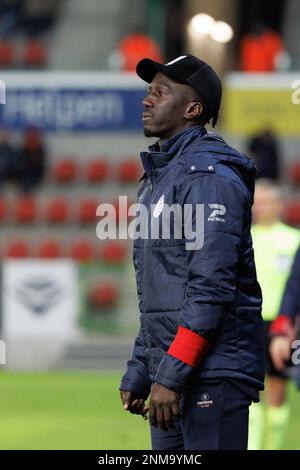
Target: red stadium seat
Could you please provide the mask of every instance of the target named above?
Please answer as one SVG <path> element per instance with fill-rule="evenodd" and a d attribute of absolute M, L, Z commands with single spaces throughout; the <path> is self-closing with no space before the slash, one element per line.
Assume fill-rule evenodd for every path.
<path fill-rule="evenodd" d="M 6 256 L 10 258 L 25 258 L 29 257 L 30 253 L 30 248 L 28 243 L 24 240 L 14 240 L 8 244 L 6 251 Z"/>
<path fill-rule="evenodd" d="M 93 248 L 92 243 L 88 240 L 78 240 L 80 241 L 75 241 L 71 247 L 70 253 L 71 259 L 72 257 L 75 261 L 82 262 L 87 262 L 92 260 L 93 256 Z"/>
<path fill-rule="evenodd" d="M 62 198 L 58 198 L 49 202 L 49 204 L 47 208 L 46 218 L 48 222 L 53 223 L 63 223 L 67 221 L 69 217 L 69 204 L 67 200 Z"/>
<path fill-rule="evenodd" d="M 89 293 L 89 299 L 90 303 L 93 308 L 107 309 L 115 307 L 117 304 L 119 296 L 119 291 L 118 287 L 115 283 L 109 282 L 104 282 L 96 285 L 92 287 Z"/>
<path fill-rule="evenodd" d="M 13 44 L 9 42 L 4 40 L 0 40 L 0 67 L 6 67 L 11 66 L 14 60 L 14 46 Z"/>
<path fill-rule="evenodd" d="M 115 241 L 108 241 L 102 248 L 101 246 L 100 252 L 101 258 L 105 263 L 118 265 L 124 263 L 127 257 L 127 250 L 125 245 L 119 242 Z"/>
<path fill-rule="evenodd" d="M 23 53 L 23 62 L 25 66 L 30 67 L 42 67 L 46 65 L 47 61 L 47 57 L 48 53 L 46 45 L 42 42 L 37 40 L 30 40 L 25 46 Z"/>
<path fill-rule="evenodd" d="M 284 210 L 283 217 L 284 221 L 288 224 L 293 225 L 300 225 L 300 201 L 298 200 L 292 200 L 287 203 L 287 204 Z"/>
<path fill-rule="evenodd" d="M 300 185 L 300 161 L 297 161 L 290 167 L 289 174 L 291 182 L 295 184 L 296 185 Z"/>
<path fill-rule="evenodd" d="M 57 182 L 62 183 L 72 182 L 75 180 L 77 173 L 77 166 L 76 161 L 75 161 L 71 158 L 67 158 L 57 162 L 54 166 L 54 177 Z"/>
<path fill-rule="evenodd" d="M 87 168 L 87 180 L 92 183 L 97 183 L 105 181 L 107 179 L 109 171 L 109 167 L 108 163 L 104 160 L 95 160 L 88 163 Z"/>
<path fill-rule="evenodd" d="M 17 222 L 22 223 L 31 223 L 35 221 L 37 216 L 37 206 L 36 202 L 34 198 L 30 196 L 23 196 L 17 201 L 15 209 L 15 218 Z"/>
<path fill-rule="evenodd" d="M 2 222 L 6 219 L 7 211 L 7 203 L 5 199 L 1 198 L 0 199 L 0 222 Z"/>
<path fill-rule="evenodd" d="M 95 223 L 96 219 L 96 212 L 97 208 L 100 203 L 98 200 L 94 199 L 88 199 L 80 202 L 79 206 L 78 219 L 80 223 Z"/>
<path fill-rule="evenodd" d="M 54 240 L 46 240 L 42 241 L 38 248 L 37 252 L 37 256 L 41 258 L 50 259 L 55 259 L 60 257 L 61 255 L 61 249 L 60 244 L 58 241 Z"/>
<path fill-rule="evenodd" d="M 124 161 L 123 161 L 119 164 L 118 171 L 118 180 L 122 182 L 123 183 L 136 183 L 139 179 L 141 175 L 142 174 L 140 165 L 136 158 L 135 160 L 132 159 L 128 159 Z"/>

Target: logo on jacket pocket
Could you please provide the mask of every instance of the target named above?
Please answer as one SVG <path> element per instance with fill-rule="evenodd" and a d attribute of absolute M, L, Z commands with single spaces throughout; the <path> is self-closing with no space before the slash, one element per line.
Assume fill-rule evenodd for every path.
<path fill-rule="evenodd" d="M 213 221 L 225 223 L 225 218 L 223 217 L 226 213 L 226 208 L 224 205 L 220 204 L 209 204 L 209 207 L 213 210 L 209 216 L 208 219 L 208 221 Z"/>
<path fill-rule="evenodd" d="M 164 195 L 162 195 L 159 199 L 155 206 L 153 211 L 153 215 L 155 218 L 159 217 L 163 209 L 164 203 Z"/>
<path fill-rule="evenodd" d="M 213 400 L 211 400 L 208 393 L 203 393 L 202 395 L 201 393 L 200 401 L 197 401 L 197 406 L 203 408 L 207 408 L 213 406 Z"/>

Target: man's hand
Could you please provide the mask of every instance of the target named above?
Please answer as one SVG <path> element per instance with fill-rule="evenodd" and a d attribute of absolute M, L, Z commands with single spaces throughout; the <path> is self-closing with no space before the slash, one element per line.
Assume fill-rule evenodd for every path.
<path fill-rule="evenodd" d="M 159 426 L 161 429 L 166 431 L 170 428 L 174 428 L 174 424 L 172 420 L 172 416 L 180 416 L 179 400 L 181 395 L 175 391 L 171 390 L 160 384 L 153 384 L 151 391 L 149 414 L 151 424 L 156 427 Z"/>
<path fill-rule="evenodd" d="M 145 399 L 140 397 L 136 394 L 134 392 L 128 391 L 120 390 L 120 397 L 123 405 L 123 409 L 129 411 L 133 414 L 141 414 L 144 409 L 145 401 Z"/>
<path fill-rule="evenodd" d="M 286 365 L 286 361 L 290 358 L 291 350 L 291 339 L 287 336 L 277 336 L 272 339 L 270 345 L 270 354 L 272 358 L 275 368 L 279 370 L 283 370 Z"/>

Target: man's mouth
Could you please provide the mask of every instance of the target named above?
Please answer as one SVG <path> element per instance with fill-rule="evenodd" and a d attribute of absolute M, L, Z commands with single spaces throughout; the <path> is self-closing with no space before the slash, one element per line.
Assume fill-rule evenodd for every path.
<path fill-rule="evenodd" d="M 142 121 L 144 121 L 148 119 L 153 117 L 151 114 L 147 113 L 143 113 L 142 117 Z"/>

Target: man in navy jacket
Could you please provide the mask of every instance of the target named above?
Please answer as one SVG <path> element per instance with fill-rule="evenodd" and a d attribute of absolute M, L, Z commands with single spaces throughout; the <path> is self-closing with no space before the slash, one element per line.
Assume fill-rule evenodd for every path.
<path fill-rule="evenodd" d="M 289 278 L 286 285 L 281 304 L 278 317 L 274 321 L 272 325 L 271 332 L 273 337 L 270 346 L 270 352 L 275 365 L 279 370 L 283 370 L 286 366 L 287 362 L 290 365 L 292 343 L 296 339 L 297 329 L 297 323 L 299 327 L 300 303 L 300 246 L 296 253 Z M 295 350 L 296 359 L 298 367 L 296 376 L 298 387 L 300 388 L 299 350 Z"/>
<path fill-rule="evenodd" d="M 159 137 L 158 142 L 141 154 L 145 173 L 141 179 L 138 194 L 138 203 L 147 209 L 147 217 L 141 224 L 145 228 L 158 223 L 158 236 L 141 236 L 135 238 L 133 255 L 136 275 L 141 325 L 127 368 L 120 385 L 120 394 L 124 409 L 143 416 L 146 412 L 145 401 L 150 393 L 149 411 L 153 449 L 245 449 L 247 445 L 248 421 L 248 408 L 252 400 L 257 401 L 264 379 L 263 335 L 261 313 L 261 292 L 257 280 L 250 232 L 251 216 L 256 168 L 251 160 L 226 144 L 222 138 L 206 131 L 204 125 L 212 119 L 213 127 L 217 122 L 222 90 L 220 79 L 210 66 L 192 55 L 184 55 L 165 65 L 145 58 L 137 64 L 137 74 L 149 84 L 148 93 L 143 102 L 143 122 L 145 135 Z M 173 204 L 184 213 L 181 225 L 165 215 Z M 164 237 L 165 220 L 169 220 L 170 236 Z M 182 230 L 182 237 L 178 237 L 178 225 Z"/>

